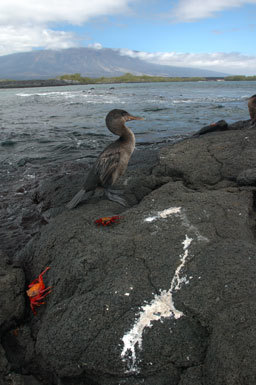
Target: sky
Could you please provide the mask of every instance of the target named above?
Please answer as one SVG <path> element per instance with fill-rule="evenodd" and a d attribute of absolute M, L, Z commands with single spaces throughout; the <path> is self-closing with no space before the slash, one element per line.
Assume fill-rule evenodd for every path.
<path fill-rule="evenodd" d="M 121 49 L 121 54 L 140 58 L 149 62 L 167 65 L 207 69 L 233 74 L 256 75 L 256 0 L 71 0 L 0 0 L 0 55 L 5 55 L 20 52 L 42 49 L 60 49 L 74 47 L 84 47 L 88 46 L 97 49 L 108 48 Z"/>

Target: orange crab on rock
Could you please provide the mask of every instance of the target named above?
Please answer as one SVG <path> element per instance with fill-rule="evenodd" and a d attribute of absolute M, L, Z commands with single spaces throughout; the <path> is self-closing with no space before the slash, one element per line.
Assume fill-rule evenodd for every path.
<path fill-rule="evenodd" d="M 119 223 L 119 222 L 122 217 L 118 216 L 113 216 L 111 217 L 103 217 L 96 220 L 95 221 L 94 223 L 98 225 L 99 226 L 108 226 L 114 223 Z"/>
<path fill-rule="evenodd" d="M 35 306 L 39 306 L 43 304 L 45 304 L 45 302 L 41 302 L 41 300 L 47 296 L 51 291 L 51 287 L 45 288 L 45 285 L 43 281 L 43 276 L 50 268 L 51 267 L 47 267 L 28 287 L 29 288 L 26 292 L 29 298 L 30 302 L 30 306 L 32 310 L 34 315 L 36 315 Z"/>

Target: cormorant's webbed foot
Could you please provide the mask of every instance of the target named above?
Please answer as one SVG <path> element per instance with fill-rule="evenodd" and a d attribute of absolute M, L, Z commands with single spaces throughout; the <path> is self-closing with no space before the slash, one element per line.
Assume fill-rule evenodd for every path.
<path fill-rule="evenodd" d="M 104 191 L 107 198 L 110 200 L 120 204 L 121 205 L 126 207 L 127 205 L 127 203 L 124 198 L 120 197 L 118 194 L 122 193 L 121 194 L 123 193 L 122 189 L 121 191 L 119 190 L 105 189 Z"/>

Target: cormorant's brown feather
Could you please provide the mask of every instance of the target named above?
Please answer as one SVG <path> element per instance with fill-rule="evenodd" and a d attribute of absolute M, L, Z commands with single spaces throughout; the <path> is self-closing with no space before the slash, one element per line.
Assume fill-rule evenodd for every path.
<path fill-rule="evenodd" d="M 126 121 L 133 120 L 140 120 L 144 118 L 135 117 L 123 110 L 117 109 L 110 111 L 106 118 L 106 124 L 109 130 L 115 134 L 120 136 L 120 138 L 110 145 L 101 153 L 89 173 L 83 187 L 67 205 L 68 209 L 72 209 L 88 196 L 88 192 L 95 190 L 97 186 L 105 187 L 105 192 L 108 192 L 107 197 L 112 200 L 124 205 L 125 201 L 109 190 L 109 187 L 112 186 L 125 171 L 127 167 L 130 157 L 133 152 L 135 145 L 135 138 L 133 132 L 125 124 Z"/>
<path fill-rule="evenodd" d="M 96 160 L 95 169 L 96 173 L 98 176 L 102 186 L 105 187 L 109 186 L 115 183 L 115 174 L 120 161 L 121 154 L 120 153 L 120 148 L 115 148 L 105 152 L 98 158 L 97 162 Z"/>

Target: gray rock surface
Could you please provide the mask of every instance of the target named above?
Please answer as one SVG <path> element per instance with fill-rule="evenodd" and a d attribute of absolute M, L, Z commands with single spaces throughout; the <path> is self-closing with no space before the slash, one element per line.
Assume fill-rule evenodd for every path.
<path fill-rule="evenodd" d="M 256 313 L 255 192 L 254 180 L 244 183 L 241 175 L 254 167 L 256 160 L 256 130 L 242 122 L 239 128 L 207 133 L 186 140 L 161 150 L 159 164 L 143 169 L 131 169 L 121 181 L 133 206 L 125 209 L 117 204 L 97 197 L 72 211 L 62 210 L 25 248 L 17 257 L 22 261 L 28 283 L 32 280 L 47 266 L 51 268 L 44 277 L 47 286 L 54 286 L 52 291 L 34 318 L 28 307 L 25 330 L 11 343 L 23 349 L 19 357 L 21 366 L 27 375 L 34 375 L 42 384 L 83 385 L 256 385 Z M 97 227 L 93 221 L 97 218 L 121 214 L 120 223 L 107 227 Z M 5 334 L 5 349 L 15 362 L 15 349 L 11 352 L 7 349 L 9 336 Z"/>
<path fill-rule="evenodd" d="M 253 169 L 248 169 L 244 170 L 238 175 L 237 179 L 237 183 L 242 186 L 248 185 L 249 186 L 256 186 L 256 168 L 251 168 Z"/>
<path fill-rule="evenodd" d="M 14 330 L 18 323 L 22 322 L 24 316 L 25 304 L 24 292 L 25 282 L 25 278 L 22 269 L 11 266 L 8 259 L 4 254 L 0 252 L 0 330 L 1 344 L 2 342 L 2 338 L 5 332 L 10 329 Z M 10 378 L 10 372 L 11 368 L 8 360 L 6 356 L 6 352 L 0 343 L 0 384 L 4 383 L 4 379 Z"/>
<path fill-rule="evenodd" d="M 24 294 L 23 292 L 25 284 L 24 274 L 22 269 L 11 266 L 9 260 L 5 255 L 0 252 L 0 332 L 2 332 L 9 327 L 10 323 L 15 324 L 16 321 L 22 319 L 24 312 L 24 307 L 25 303 L 24 298 Z"/>
<path fill-rule="evenodd" d="M 194 134 L 193 136 L 198 136 L 206 134 L 212 132 L 219 131 L 223 131 L 228 129 L 228 125 L 226 121 L 225 120 L 221 120 L 217 122 L 204 127 Z"/>
<path fill-rule="evenodd" d="M 181 179 L 186 186 L 195 189 L 214 189 L 237 185 L 236 180 L 239 175 L 246 170 L 253 167 L 255 160 L 255 125 L 250 128 L 241 130 L 235 130 L 219 132 L 215 132 L 200 136 L 197 138 L 185 140 L 172 147 L 171 151 L 168 147 L 162 150 L 160 158 L 160 163 L 153 171 L 155 175 L 167 175 L 176 179 Z"/>

